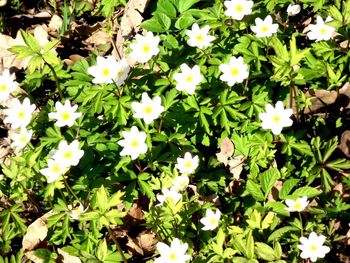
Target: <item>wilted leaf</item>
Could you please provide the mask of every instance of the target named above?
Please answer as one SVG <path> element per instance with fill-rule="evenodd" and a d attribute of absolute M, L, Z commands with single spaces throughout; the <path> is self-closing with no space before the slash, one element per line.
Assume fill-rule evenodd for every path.
<path fill-rule="evenodd" d="M 81 263 L 81 261 L 78 257 L 74 256 L 73 256 L 59 248 L 58 247 L 58 251 L 57 249 L 58 254 L 62 255 L 63 257 L 62 263 Z"/>
<path fill-rule="evenodd" d="M 242 155 L 237 156 L 232 158 L 229 158 L 228 164 L 230 172 L 233 176 L 235 180 L 239 180 L 240 179 L 240 175 L 243 169 L 244 161 L 246 158 Z"/>
<path fill-rule="evenodd" d="M 223 163 L 225 166 L 228 165 L 228 158 L 232 156 L 234 152 L 234 145 L 230 139 L 226 137 L 227 138 L 224 138 L 220 146 L 220 152 L 216 154 L 217 157 L 219 162 Z"/>
<path fill-rule="evenodd" d="M 155 250 L 157 241 L 156 236 L 154 233 L 149 230 L 145 230 L 141 232 L 140 232 L 138 236 L 135 238 L 128 237 L 127 247 L 130 249 L 133 254 L 145 255 L 149 255 L 153 253 Z"/>

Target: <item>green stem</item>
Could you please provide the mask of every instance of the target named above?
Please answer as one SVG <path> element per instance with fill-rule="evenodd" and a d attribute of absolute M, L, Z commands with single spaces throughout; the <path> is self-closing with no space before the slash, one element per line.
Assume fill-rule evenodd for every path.
<path fill-rule="evenodd" d="M 127 263 L 127 260 L 121 248 L 119 243 L 115 237 L 114 236 L 112 231 L 108 226 L 108 231 L 117 248 L 117 249 L 121 255 L 122 258 L 124 263 Z"/>
<path fill-rule="evenodd" d="M 79 201 L 79 203 L 81 203 L 79 198 L 77 197 L 72 189 L 69 185 L 64 175 L 65 174 L 62 174 L 63 180 L 65 185 L 69 192 L 73 195 L 75 199 Z"/>
<path fill-rule="evenodd" d="M 299 218 L 301 226 L 301 236 L 303 236 L 303 228 L 302 217 L 300 212 L 298 212 L 299 216 Z"/>
<path fill-rule="evenodd" d="M 42 58 L 45 63 L 50 69 L 53 75 L 54 79 L 56 83 L 56 86 L 61 100 L 62 99 L 64 98 L 63 93 L 61 89 L 59 80 L 55 70 L 52 65 L 51 66 L 48 62 L 47 63 L 43 57 Z"/>

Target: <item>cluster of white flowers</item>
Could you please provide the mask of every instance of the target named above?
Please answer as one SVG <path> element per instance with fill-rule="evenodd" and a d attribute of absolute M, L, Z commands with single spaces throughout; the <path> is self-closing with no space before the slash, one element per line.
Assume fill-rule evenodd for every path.
<path fill-rule="evenodd" d="M 71 106 L 70 100 L 66 100 L 64 104 L 64 106 L 61 102 L 57 101 L 55 105 L 56 107 L 56 112 L 52 112 L 47 115 L 51 119 L 55 119 L 57 120 L 55 124 L 59 127 L 63 127 L 66 126 L 70 127 L 74 125 L 75 120 L 80 117 L 81 117 L 82 114 L 80 112 L 76 112 L 78 105 Z"/>
<path fill-rule="evenodd" d="M 184 263 L 189 260 L 190 260 L 191 256 L 187 255 L 186 252 L 188 248 L 188 244 L 187 243 L 181 244 L 180 240 L 178 238 L 174 238 L 170 246 L 162 242 L 158 242 L 156 246 L 159 253 L 160 253 L 160 257 L 156 258 L 154 262 L 157 263 Z"/>
<path fill-rule="evenodd" d="M 51 183 L 55 181 L 62 175 L 66 173 L 70 166 L 76 166 L 79 162 L 81 158 L 84 154 L 84 151 L 79 149 L 79 141 L 75 140 L 70 144 L 66 143 L 68 142 L 64 140 L 59 142 L 58 149 L 50 152 L 50 158 L 47 162 L 47 168 L 41 169 L 40 171 L 47 179 L 47 183 Z"/>

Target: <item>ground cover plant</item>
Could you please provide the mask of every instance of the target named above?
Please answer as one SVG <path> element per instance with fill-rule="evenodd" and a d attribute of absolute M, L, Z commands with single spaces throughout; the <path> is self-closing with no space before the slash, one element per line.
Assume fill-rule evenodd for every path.
<path fill-rule="evenodd" d="M 1 69 L 0 82 L 1 122 L 0 237 L 0 262 L 167 262 L 247 262 L 350 262 L 350 221 L 350 145 L 350 86 L 349 82 L 350 60 L 350 1 L 306 0 L 296 2 L 287 0 L 128 0 L 98 0 L 46 1 L 36 2 L 17 0 L 12 2 L 0 1 L 1 25 L 0 45 Z"/>

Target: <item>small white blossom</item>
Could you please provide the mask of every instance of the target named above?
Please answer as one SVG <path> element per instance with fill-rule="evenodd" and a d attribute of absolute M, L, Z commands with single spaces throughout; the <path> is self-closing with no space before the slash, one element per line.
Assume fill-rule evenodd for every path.
<path fill-rule="evenodd" d="M 307 206 L 309 203 L 309 201 L 307 201 L 307 196 L 304 196 L 300 198 L 297 198 L 297 200 L 293 200 L 289 199 L 285 200 L 286 203 L 288 207 L 284 208 L 288 211 L 291 212 L 300 212 L 304 210 Z"/>
<path fill-rule="evenodd" d="M 160 255 L 160 257 L 156 258 L 154 262 L 155 263 L 184 263 L 189 260 L 190 260 L 191 256 L 185 254 L 188 248 L 188 244 L 187 243 L 181 244 L 179 239 L 178 238 L 174 238 L 170 246 L 162 242 L 158 242 L 156 246 L 158 251 Z"/>
<path fill-rule="evenodd" d="M 40 170 L 40 173 L 44 175 L 46 177 L 47 181 L 47 183 L 51 183 L 55 181 L 63 174 L 67 171 L 68 167 L 65 163 L 61 163 L 63 162 L 57 160 L 49 159 L 47 163 L 48 165 L 48 167 Z"/>
<path fill-rule="evenodd" d="M 11 124 L 11 128 L 16 129 L 21 127 L 25 127 L 30 123 L 32 116 L 32 114 L 36 108 L 35 104 L 30 104 L 30 100 L 26 97 L 21 104 L 17 98 L 15 98 L 11 100 L 9 108 L 4 110 L 4 114 L 8 116 L 4 119 L 4 123 L 9 123 Z"/>
<path fill-rule="evenodd" d="M 71 166 L 76 166 L 79 162 L 82 156 L 84 155 L 84 151 L 79 149 L 79 141 L 75 140 L 70 144 L 66 143 L 68 142 L 64 140 L 60 142 L 58 146 L 58 150 L 53 151 L 50 153 L 53 159 L 59 162 L 68 167 Z"/>
<path fill-rule="evenodd" d="M 124 84 L 130 70 L 130 68 L 125 58 L 121 59 L 119 62 L 112 56 L 107 56 L 106 58 L 99 56 L 96 59 L 96 65 L 92 66 L 88 68 L 88 73 L 95 78 L 91 81 L 96 84 L 101 84 L 103 83 L 108 84 L 115 83 L 118 87 Z"/>
<path fill-rule="evenodd" d="M 175 73 L 173 77 L 176 81 L 177 82 L 176 89 L 180 91 L 186 90 L 188 94 L 194 94 L 196 86 L 203 80 L 203 77 L 200 72 L 200 69 L 198 65 L 193 66 L 192 70 L 187 64 L 183 64 L 180 66 L 181 72 L 179 73 Z"/>
<path fill-rule="evenodd" d="M 160 206 L 164 204 L 164 202 L 166 202 L 171 205 L 174 205 L 178 203 L 182 197 L 183 196 L 174 189 L 170 188 L 171 189 L 165 188 L 162 189 L 162 194 L 157 194 L 156 199 L 160 202 Z"/>
<path fill-rule="evenodd" d="M 164 108 L 161 104 L 161 99 L 158 95 L 152 99 L 150 98 L 146 92 L 143 92 L 141 102 L 133 102 L 131 103 L 131 107 L 135 112 L 134 117 L 143 119 L 146 124 L 150 124 L 153 120 L 157 119 L 164 110 Z"/>
<path fill-rule="evenodd" d="M 133 59 L 137 62 L 142 63 L 148 62 L 151 58 L 159 53 L 159 49 L 158 47 L 160 40 L 159 36 L 154 36 L 152 32 L 145 32 L 145 34 L 143 35 L 138 34 L 135 36 L 136 40 L 136 42 L 130 44 L 131 51 L 130 56 Z"/>
<path fill-rule="evenodd" d="M 298 248 L 302 251 L 300 255 L 301 258 L 305 259 L 310 258 L 311 262 L 316 262 L 318 257 L 319 258 L 324 258 L 326 253 L 327 254 L 330 250 L 329 246 L 324 246 L 323 244 L 326 238 L 326 237 L 322 235 L 318 236 L 315 232 L 311 232 L 313 233 L 310 233 L 309 238 L 301 237 L 300 238 L 300 243 L 302 243 L 298 245 Z"/>
<path fill-rule="evenodd" d="M 180 176 L 179 176 L 174 180 L 173 185 L 171 189 L 172 189 L 178 192 L 184 191 L 187 187 L 189 183 L 189 177 L 185 174 Z"/>
<path fill-rule="evenodd" d="M 236 20 L 242 20 L 245 15 L 248 15 L 252 13 L 252 8 L 254 4 L 254 2 L 253 1 L 241 0 L 231 0 L 229 1 L 225 1 L 224 4 L 227 9 L 225 12 L 225 15 L 229 16 Z"/>
<path fill-rule="evenodd" d="M 192 47 L 198 47 L 199 49 L 203 49 L 208 47 L 210 46 L 212 41 L 216 39 L 214 36 L 208 35 L 209 29 L 211 28 L 207 25 L 202 28 L 199 28 L 199 25 L 195 22 L 192 26 L 191 30 L 186 30 L 185 34 L 190 38 L 187 40 L 187 44 Z"/>
<path fill-rule="evenodd" d="M 56 119 L 57 121 L 55 124 L 59 127 L 67 126 L 70 127 L 74 125 L 74 121 L 82 115 L 80 112 L 76 112 L 78 105 L 71 106 L 70 100 L 66 100 L 64 106 L 61 102 L 57 101 L 55 104 L 56 108 L 56 112 L 52 112 L 48 114 L 49 118 L 52 119 Z"/>
<path fill-rule="evenodd" d="M 261 113 L 260 112 L 259 117 L 262 121 L 261 125 L 263 129 L 271 129 L 273 134 L 277 135 L 280 134 L 283 128 L 291 126 L 293 122 L 290 118 L 290 117 L 293 113 L 293 109 L 284 109 L 284 107 L 282 101 L 278 101 L 275 106 L 275 109 L 271 104 L 267 104 L 265 108 L 266 109 L 266 113 Z"/>
<path fill-rule="evenodd" d="M 11 137 L 11 139 L 14 141 L 11 143 L 11 147 L 21 149 L 25 147 L 31 139 L 32 138 L 33 130 L 27 130 L 26 128 L 22 127 L 19 132 L 20 133 L 14 133 Z"/>
<path fill-rule="evenodd" d="M 17 87 L 18 89 L 18 84 L 15 80 L 15 74 L 10 74 L 9 70 L 8 69 L 4 69 L 4 70 L 0 76 L 0 103 L 1 101 L 5 101 L 9 98 L 10 94 L 16 90 Z"/>
<path fill-rule="evenodd" d="M 269 37 L 276 33 L 278 29 L 278 24 L 273 24 L 273 21 L 271 16 L 269 15 L 263 20 L 257 17 L 255 20 L 255 26 L 251 26 L 251 30 L 255 33 L 257 37 Z"/>
<path fill-rule="evenodd" d="M 145 144 L 146 138 L 146 133 L 138 130 L 137 126 L 132 126 L 130 130 L 130 131 L 122 131 L 123 139 L 118 142 L 120 146 L 124 147 L 120 154 L 122 156 L 130 155 L 132 160 L 134 160 L 139 157 L 140 154 L 142 154 L 146 153 L 148 148 L 146 142 Z"/>
<path fill-rule="evenodd" d="M 229 86 L 232 86 L 237 83 L 242 83 L 244 79 L 248 78 L 249 75 L 248 68 L 247 64 L 245 64 L 242 57 L 235 58 L 237 57 L 232 56 L 228 64 L 222 64 L 218 67 L 223 74 L 219 77 L 222 81 L 226 81 Z"/>
<path fill-rule="evenodd" d="M 290 5 L 292 4 L 288 5 L 287 10 L 288 15 L 290 16 L 294 16 L 298 14 L 298 12 L 299 14 L 301 10 L 301 6 L 297 4 L 295 5 Z"/>
<path fill-rule="evenodd" d="M 184 158 L 177 158 L 177 163 L 175 166 L 175 168 L 177 168 L 181 174 L 192 174 L 197 168 L 199 164 L 199 160 L 198 156 L 194 156 L 193 159 L 191 155 L 189 152 L 186 152 L 184 156 Z"/>
<path fill-rule="evenodd" d="M 68 205 L 68 207 L 69 211 L 66 211 L 66 214 L 71 218 L 75 220 L 78 220 L 82 214 L 86 212 L 88 208 L 84 209 L 84 207 L 79 201 L 79 206 L 77 207 L 73 207 L 72 205 Z"/>
<path fill-rule="evenodd" d="M 330 39 L 335 31 L 335 28 L 330 26 L 326 24 L 320 16 L 317 16 L 317 23 L 314 25 L 310 25 L 307 27 L 311 30 L 307 33 L 307 35 L 310 40 L 314 40 L 317 42 L 322 40 L 326 40 L 325 41 Z"/>
<path fill-rule="evenodd" d="M 218 227 L 219 222 L 221 217 L 221 213 L 219 209 L 216 210 L 215 213 L 210 209 L 207 209 L 206 212 L 206 216 L 201 219 L 200 222 L 204 225 L 202 228 L 202 230 L 213 230 Z"/>

